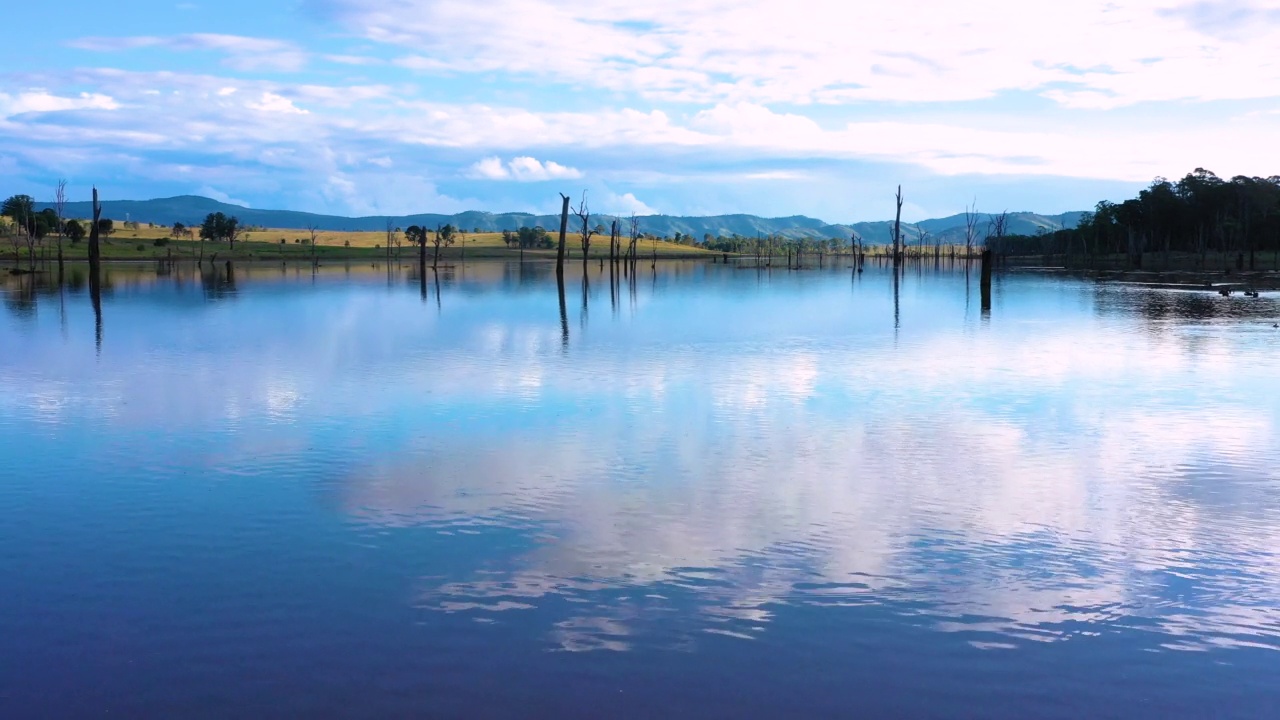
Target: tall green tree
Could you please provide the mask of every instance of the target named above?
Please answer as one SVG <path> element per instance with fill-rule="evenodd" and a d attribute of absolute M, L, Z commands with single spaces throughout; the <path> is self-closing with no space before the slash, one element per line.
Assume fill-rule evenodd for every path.
<path fill-rule="evenodd" d="M 13 195 L 4 201 L 0 208 L 0 215 L 11 218 L 19 227 L 26 228 L 34 212 L 34 199 L 28 195 Z"/>
<path fill-rule="evenodd" d="M 83 240 L 87 232 L 84 226 L 77 220 L 70 220 L 65 223 L 65 231 L 67 235 L 71 240 L 73 244 Z"/>

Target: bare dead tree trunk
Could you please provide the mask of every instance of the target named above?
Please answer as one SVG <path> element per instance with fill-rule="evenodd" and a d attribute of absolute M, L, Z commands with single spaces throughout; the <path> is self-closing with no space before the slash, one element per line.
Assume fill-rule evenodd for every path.
<path fill-rule="evenodd" d="M 92 191 L 92 205 L 93 221 L 90 229 L 89 240 L 88 254 L 91 270 L 91 274 L 96 275 L 100 264 L 100 236 L 99 225 L 102 210 L 98 198 L 98 192 L 95 186 Z"/>
<path fill-rule="evenodd" d="M 999 253 L 1003 252 L 1003 238 L 1007 232 L 1008 212 L 1004 210 L 1002 213 L 992 216 L 989 222 L 988 235 L 986 242 L 987 249 L 995 253 L 993 260 L 999 259 Z M 993 237 L 995 241 L 993 245 L 992 241 Z"/>
<path fill-rule="evenodd" d="M 591 216 L 587 202 L 587 195 L 585 190 L 578 207 L 573 213 L 580 219 L 582 226 L 580 233 L 583 269 L 585 275 L 591 238 L 596 232 L 589 227 L 590 217 Z"/>
<path fill-rule="evenodd" d="M 318 266 L 317 246 L 318 234 L 318 227 L 313 223 L 309 223 L 306 228 L 309 234 L 310 249 L 312 265 L 313 269 Z"/>
<path fill-rule="evenodd" d="M 614 284 L 617 278 L 618 265 L 617 267 L 618 233 L 619 222 L 616 219 L 611 222 L 610 228 L 609 251 L 610 279 L 610 287 L 611 305 L 616 313 L 616 298 L 614 290 Z"/>
<path fill-rule="evenodd" d="M 630 218 L 629 223 L 629 232 L 630 246 L 629 250 L 630 262 L 633 273 L 637 261 L 638 249 L 638 241 L 640 234 L 640 225 L 639 218 L 633 213 Z"/>
<path fill-rule="evenodd" d="M 989 313 L 991 309 L 991 289 L 992 267 L 994 260 L 992 251 L 989 247 L 984 249 L 981 255 L 981 273 L 980 278 L 981 308 L 984 313 Z"/>
<path fill-rule="evenodd" d="M 610 233 L 610 252 L 609 259 L 611 265 L 616 264 L 618 255 L 620 240 L 619 223 L 616 219 L 611 222 Z"/>
<path fill-rule="evenodd" d="M 434 240 L 434 250 L 432 264 L 433 273 L 437 272 L 440 251 L 443 240 L 442 235 L 443 231 L 441 226 L 438 224 Z"/>
<path fill-rule="evenodd" d="M 569 330 L 566 305 L 564 280 L 562 270 L 558 270 L 557 277 L 557 283 L 561 328 L 561 332 L 562 350 L 567 350 L 569 342 Z M 564 204 L 567 211 L 567 197 Z"/>
<path fill-rule="evenodd" d="M 557 257 L 557 263 L 556 270 L 558 278 L 563 278 L 563 270 L 566 248 L 566 242 L 568 218 L 570 198 L 561 192 L 562 202 L 562 207 Z"/>
<path fill-rule="evenodd" d="M 64 263 L 63 247 L 67 180 L 63 179 L 58 179 L 55 192 L 55 202 L 57 217 L 58 231 L 57 244 L 57 252 L 58 272 L 60 279 L 63 273 Z"/>
<path fill-rule="evenodd" d="M 894 255 L 893 264 L 896 269 L 901 261 L 900 255 L 901 239 L 900 222 L 903 199 L 901 189 L 901 185 L 897 187 L 896 200 L 896 212 L 893 235 L 893 251 Z"/>
<path fill-rule="evenodd" d="M 386 262 L 390 265 L 392 258 L 392 246 L 395 240 L 394 235 L 394 228 L 393 221 L 388 217 L 385 221 L 385 250 Z"/>
<path fill-rule="evenodd" d="M 966 206 L 965 213 L 966 230 L 965 253 L 965 260 L 971 259 L 973 245 L 976 239 L 976 229 L 978 220 L 978 216 L 976 212 L 976 197 L 972 207 Z"/>
<path fill-rule="evenodd" d="M 88 253 L 90 265 L 90 274 L 89 281 L 91 302 L 95 313 L 95 337 L 96 345 L 100 350 L 102 337 L 101 288 L 100 266 L 99 223 L 101 219 L 102 211 L 98 196 L 98 192 L 95 186 L 92 190 L 92 211 L 93 221 L 90 229 Z"/>

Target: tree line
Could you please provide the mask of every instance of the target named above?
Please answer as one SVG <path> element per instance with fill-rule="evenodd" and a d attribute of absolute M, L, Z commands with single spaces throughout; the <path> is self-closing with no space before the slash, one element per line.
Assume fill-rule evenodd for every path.
<path fill-rule="evenodd" d="M 1167 258 L 1176 254 L 1193 257 L 1203 268 L 1210 253 L 1221 254 L 1233 261 L 1237 269 L 1256 269 L 1258 253 L 1280 251 L 1280 176 L 1261 177 L 1235 176 L 1228 180 L 1200 167 L 1175 182 L 1158 177 L 1135 197 L 1119 203 L 1100 201 L 1092 212 L 1084 214 L 1076 227 L 1034 236 L 1010 235 L 993 244 L 993 250 L 1006 255 L 1062 255 L 1087 261 L 1102 256 L 1119 256 L 1132 267 L 1142 267 L 1144 254 L 1161 253 Z"/>
<path fill-rule="evenodd" d="M 64 218 L 66 199 L 66 180 L 58 180 L 55 207 L 36 211 L 34 199 L 28 195 L 22 194 L 10 196 L 0 204 L 0 216 L 6 220 L 5 233 L 9 239 L 17 260 L 25 247 L 29 269 L 34 270 L 36 259 L 36 245 L 50 236 L 57 236 L 57 258 L 60 268 L 63 262 L 63 238 L 74 244 L 79 242 L 90 234 L 92 222 L 83 223 L 78 220 Z M 110 219 L 102 218 L 96 222 L 99 234 L 109 236 L 114 232 L 114 223 Z"/>

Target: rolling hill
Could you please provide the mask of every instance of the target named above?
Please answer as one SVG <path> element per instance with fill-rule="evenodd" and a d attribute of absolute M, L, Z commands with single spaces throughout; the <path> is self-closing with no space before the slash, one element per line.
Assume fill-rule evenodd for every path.
<path fill-rule="evenodd" d="M 108 201 L 102 202 L 104 217 L 163 225 L 178 223 L 197 226 L 208 213 L 222 212 L 239 218 L 243 224 L 273 228 L 301 229 L 311 225 L 330 231 L 376 231 L 385 229 L 388 218 L 396 228 L 423 224 L 429 227 L 449 223 L 469 231 L 496 232 L 506 229 L 541 226 L 550 230 L 559 226 L 559 216 L 471 211 L 451 215 L 425 214 L 394 216 L 347 217 L 291 211 L 248 208 L 198 196 L 179 196 L 164 199 Z M 766 218 L 744 214 L 699 217 L 655 215 L 641 217 L 641 232 L 669 238 L 677 233 L 702 239 L 705 235 L 750 237 L 777 234 L 792 238 L 848 238 L 855 232 L 868 244 L 884 244 L 891 237 L 892 221 L 863 222 L 851 224 L 829 224 L 817 219 L 801 216 Z M 1074 227 L 1082 213 L 1074 212 L 1053 215 L 1020 212 L 1009 214 L 1008 233 L 1033 235 L 1039 232 Z M 908 242 L 917 242 L 923 232 L 946 242 L 964 242 L 965 220 L 963 214 L 911 223 L 904 223 L 904 234 Z M 67 203 L 68 217 L 87 217 L 91 215 L 90 202 Z M 990 216 L 984 214 L 978 220 L 979 237 L 985 237 Z M 614 216 L 601 215 L 597 221 L 607 226 Z M 50 207 L 48 203 L 39 203 L 38 208 Z"/>

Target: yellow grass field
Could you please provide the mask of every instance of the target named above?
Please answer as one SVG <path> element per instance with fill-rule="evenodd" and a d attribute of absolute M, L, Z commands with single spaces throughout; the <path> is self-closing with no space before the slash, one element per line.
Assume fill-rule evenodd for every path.
<path fill-rule="evenodd" d="M 142 223 L 134 229 L 118 222 L 109 237 L 104 237 L 103 259 L 134 260 L 195 256 L 199 243 L 195 240 L 172 240 L 169 228 Z M 241 235 L 233 254 L 226 243 L 205 243 L 205 254 L 219 253 L 223 257 L 238 259 L 300 258 L 311 255 L 308 249 L 310 234 L 307 230 L 277 229 L 249 230 Z M 317 253 L 326 260 L 347 257 L 375 258 L 381 254 L 387 243 L 385 231 L 318 231 L 317 236 Z M 453 246 L 442 249 L 441 257 L 507 258 L 520 255 L 519 248 L 508 248 L 503 242 L 501 233 L 458 233 Z M 719 254 L 694 246 L 644 239 L 638 243 L 638 255 L 643 259 L 655 254 L 660 258 L 710 256 Z M 591 244 L 591 258 L 603 257 L 608 254 L 608 237 L 595 236 Z M 18 245 L 6 241 L 0 244 L 0 253 L 16 262 L 21 254 Z M 581 258 L 579 239 L 570 233 L 566 245 L 569 258 Z M 417 249 L 397 232 L 400 257 L 413 256 Z M 66 245 L 67 258 L 75 258 L 86 254 L 86 243 Z M 556 251 L 545 249 L 526 249 L 525 256 L 535 258 L 554 257 Z M 57 243 L 51 235 L 38 245 L 37 256 Z M 0 228 L 0 235 L 12 235 L 13 228 Z M 171 239 L 166 245 L 154 245 L 160 239 Z M 434 248 L 429 244 L 427 253 L 434 253 Z"/>
<path fill-rule="evenodd" d="M 385 247 L 387 240 L 385 231 L 317 231 L 318 246 L 360 248 L 365 249 Z M 309 240 L 309 231 L 297 229 L 266 229 L 249 231 L 240 236 L 239 241 L 278 244 L 281 240 L 290 245 Z M 455 254 L 464 249 L 469 251 L 474 248 L 479 250 L 508 249 L 503 242 L 501 233 L 459 233 L 449 254 Z M 170 229 L 143 223 L 136 229 L 127 229 L 118 224 L 111 236 L 112 241 L 132 240 L 149 241 L 170 236 Z M 676 253 L 683 254 L 715 254 L 701 248 L 662 241 L 640 240 L 638 253 L 642 256 L 653 251 L 655 245 L 659 255 Z M 593 256 L 608 249 L 608 237 L 594 236 L 591 244 Z M 570 232 L 566 244 L 569 249 L 575 251 L 580 247 L 579 237 Z M 402 253 L 412 248 L 401 233 L 397 233 L 396 238 L 401 243 Z"/>

